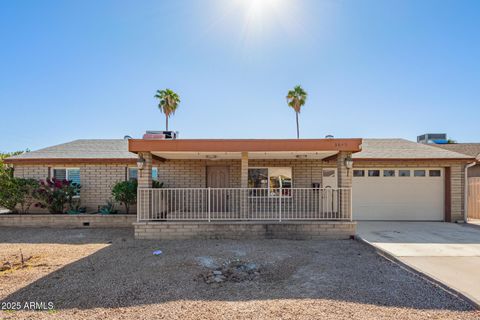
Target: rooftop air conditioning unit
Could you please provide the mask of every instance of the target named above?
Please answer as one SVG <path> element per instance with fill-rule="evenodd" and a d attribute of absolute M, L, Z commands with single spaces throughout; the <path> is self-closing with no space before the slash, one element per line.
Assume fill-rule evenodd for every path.
<path fill-rule="evenodd" d="M 173 140 L 178 138 L 178 131 L 161 131 L 147 130 L 145 134 L 143 135 L 143 139 L 152 140 Z"/>
<path fill-rule="evenodd" d="M 417 142 L 419 143 L 430 144 L 434 143 L 435 144 L 443 144 L 448 143 L 447 134 L 441 133 L 428 133 L 421 135 L 417 136 Z"/>

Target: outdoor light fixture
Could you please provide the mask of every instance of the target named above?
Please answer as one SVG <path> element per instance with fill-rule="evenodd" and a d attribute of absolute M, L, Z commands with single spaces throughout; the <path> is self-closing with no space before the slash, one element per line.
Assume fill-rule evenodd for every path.
<path fill-rule="evenodd" d="M 347 169 L 352 169 L 353 167 L 353 161 L 350 155 L 345 159 L 345 165 Z"/>
<path fill-rule="evenodd" d="M 141 156 L 140 156 L 137 161 L 137 166 L 139 170 L 143 170 L 144 168 L 145 163 L 145 159 Z"/>
<path fill-rule="evenodd" d="M 307 158 L 307 155 L 296 155 L 296 158 L 299 159 L 303 159 Z"/>
<path fill-rule="evenodd" d="M 353 167 L 353 161 L 350 155 L 345 159 L 345 165 L 347 169 L 347 176 L 349 176 L 349 172 Z"/>
<path fill-rule="evenodd" d="M 206 155 L 206 158 L 212 160 L 216 159 L 218 157 L 215 155 Z"/>

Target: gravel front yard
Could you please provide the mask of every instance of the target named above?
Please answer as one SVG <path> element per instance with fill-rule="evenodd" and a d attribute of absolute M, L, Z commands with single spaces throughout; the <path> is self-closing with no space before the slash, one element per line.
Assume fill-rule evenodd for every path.
<path fill-rule="evenodd" d="M 55 311 L 40 311 L 0 312 L 0 318 L 11 319 L 25 318 L 38 319 L 241 319 L 413 319 L 480 319 L 480 313 L 463 301 L 386 261 L 364 244 L 352 240 L 340 241 L 295 241 L 277 240 L 243 241 L 212 240 L 206 241 L 161 241 L 133 240 L 133 230 L 111 229 L 106 230 L 84 229 L 65 230 L 55 229 L 14 229 L 0 228 L 0 292 L 1 302 L 53 302 Z M 205 281 L 205 276 L 233 261 L 256 266 L 255 272 L 245 279 L 232 277 L 223 282 Z M 151 253 L 156 250 L 163 250 L 157 257 Z"/>

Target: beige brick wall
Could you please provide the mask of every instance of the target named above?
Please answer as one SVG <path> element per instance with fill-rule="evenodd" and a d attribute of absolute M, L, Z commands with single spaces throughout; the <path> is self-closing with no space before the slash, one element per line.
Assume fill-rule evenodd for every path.
<path fill-rule="evenodd" d="M 292 239 L 299 240 L 314 239 L 318 240 L 329 239 L 347 239 L 355 235 L 356 227 L 356 222 L 334 222 L 330 221 L 320 222 L 311 222 L 304 223 L 300 222 L 276 223 L 236 222 L 218 223 L 220 222 L 208 223 L 168 222 L 157 223 L 153 222 L 141 223 L 134 223 L 135 231 L 135 238 L 141 239 L 177 240 L 182 239 Z"/>
<path fill-rule="evenodd" d="M 168 160 L 158 165 L 158 169 L 159 181 L 164 182 L 166 188 L 202 188 L 206 187 L 206 176 L 207 166 L 229 166 L 230 188 L 240 187 L 240 168 L 241 164 L 240 160 L 221 160 L 217 161 L 201 160 Z"/>
<path fill-rule="evenodd" d="M 135 215 L 98 215 L 55 215 L 51 214 L 41 215 L 0 215 L 0 227 L 15 227 L 58 228 L 132 228 L 136 219 Z"/>
<path fill-rule="evenodd" d="M 44 179 L 48 177 L 48 172 L 49 168 L 80 168 L 80 180 L 82 187 L 80 195 L 82 206 L 87 206 L 87 212 L 96 212 L 99 206 L 104 205 L 107 200 L 111 198 L 111 189 L 114 184 L 119 181 L 124 181 L 126 177 L 126 169 L 129 165 L 121 164 L 90 164 L 56 165 L 16 165 L 14 168 L 14 174 L 16 177 L 40 179 Z M 46 212 L 35 208 L 31 208 L 30 212 Z M 117 208 L 120 212 L 124 212 L 124 207 L 118 204 Z M 135 211 L 135 206 L 131 211 Z"/>
<path fill-rule="evenodd" d="M 241 185 L 241 160 L 224 160 L 220 161 L 198 160 L 168 160 L 158 165 L 159 175 L 159 180 L 165 183 L 166 187 L 171 188 L 206 187 L 206 171 L 208 166 L 230 166 L 230 187 L 237 188 Z M 317 182 L 321 183 L 322 177 L 322 162 L 318 160 L 258 160 L 250 159 L 248 162 L 249 167 L 292 167 L 293 181 L 295 187 L 303 188 L 310 187 L 312 182 Z"/>

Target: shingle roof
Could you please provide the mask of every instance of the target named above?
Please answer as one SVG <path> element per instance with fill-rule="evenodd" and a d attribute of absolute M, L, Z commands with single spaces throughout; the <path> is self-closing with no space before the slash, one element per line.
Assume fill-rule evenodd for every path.
<path fill-rule="evenodd" d="M 136 159 L 137 155 L 128 151 L 128 141 L 121 139 L 82 139 L 38 150 L 24 153 L 20 155 L 8 158 L 9 160 L 20 159 Z"/>
<path fill-rule="evenodd" d="M 452 151 L 460 153 L 474 157 L 480 157 L 480 143 L 455 143 L 453 144 L 431 144 L 431 147 L 432 146 Z"/>
<path fill-rule="evenodd" d="M 362 151 L 352 155 L 353 159 L 468 159 L 472 157 L 463 154 L 438 148 L 423 144 L 418 143 L 403 139 L 363 139 L 362 147 Z"/>
<path fill-rule="evenodd" d="M 68 159 L 72 160 L 79 159 L 96 159 L 101 161 L 103 159 L 122 159 L 129 160 L 136 159 L 137 155 L 128 151 L 128 141 L 121 139 L 85 139 L 83 140 L 78 140 L 34 151 L 29 152 L 16 156 L 8 158 L 8 160 L 14 160 L 25 161 L 39 159 L 59 159 L 57 160 Z M 362 146 L 362 151 L 353 154 L 353 159 L 471 159 L 471 156 L 440 148 L 414 142 L 402 139 L 363 139 Z"/>

